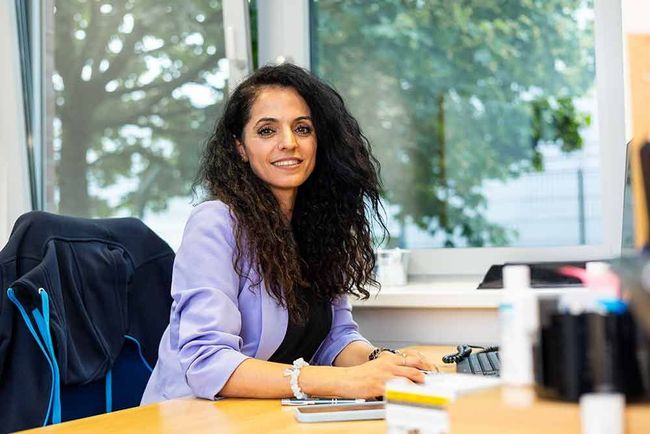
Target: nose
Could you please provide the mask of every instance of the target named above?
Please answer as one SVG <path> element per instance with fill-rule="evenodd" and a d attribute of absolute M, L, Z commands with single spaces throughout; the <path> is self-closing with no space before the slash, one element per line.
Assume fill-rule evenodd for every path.
<path fill-rule="evenodd" d="M 294 133 L 290 126 L 283 128 L 283 133 L 278 147 L 282 150 L 291 150 L 296 148 L 298 144 L 297 145 L 297 140 Z"/>

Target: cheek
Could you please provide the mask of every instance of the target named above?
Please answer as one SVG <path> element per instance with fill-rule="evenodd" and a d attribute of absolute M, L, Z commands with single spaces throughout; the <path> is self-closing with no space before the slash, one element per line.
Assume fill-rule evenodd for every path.
<path fill-rule="evenodd" d="M 266 167 L 264 161 L 262 160 L 251 160 L 251 168 L 254 174 L 258 177 L 262 179 L 264 179 L 268 177 L 264 174 L 270 169 Z"/>
<path fill-rule="evenodd" d="M 272 150 L 272 146 L 268 143 L 255 141 L 251 141 L 247 149 L 247 153 L 250 163 L 251 167 L 255 173 L 259 175 L 261 171 L 265 171 L 265 166 L 267 163 L 268 157 Z"/>
<path fill-rule="evenodd" d="M 313 162 L 317 161 L 316 160 L 316 156 L 318 149 L 318 141 L 317 143 L 315 138 L 306 142 L 303 151 L 309 158 Z"/>
<path fill-rule="evenodd" d="M 316 152 L 314 152 L 310 160 L 310 162 L 309 166 L 307 170 L 307 174 L 308 176 L 312 174 L 315 168 L 316 164 Z"/>
<path fill-rule="evenodd" d="M 317 157 L 317 143 L 315 139 L 314 139 L 307 144 L 307 148 L 309 153 L 310 165 L 309 172 L 310 174 L 313 170 L 315 166 Z"/>

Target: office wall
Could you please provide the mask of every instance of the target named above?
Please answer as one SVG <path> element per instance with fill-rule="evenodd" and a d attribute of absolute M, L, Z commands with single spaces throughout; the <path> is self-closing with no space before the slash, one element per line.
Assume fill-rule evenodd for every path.
<path fill-rule="evenodd" d="M 634 34 L 650 34 L 650 1 L 646 0 L 622 0 L 624 42 L 627 46 L 627 35 Z M 628 67 L 629 63 L 628 57 L 629 51 L 627 48 L 624 50 L 626 74 L 625 72 L 626 87 L 626 125 L 629 137 L 631 135 L 631 130 L 632 126 L 631 117 L 631 99 Z"/>
<path fill-rule="evenodd" d="M 650 33 L 650 1 L 646 0 L 622 0 L 623 20 L 623 28 L 625 33 Z"/>
<path fill-rule="evenodd" d="M 625 72 L 624 76 L 625 82 L 625 99 L 626 117 L 625 121 L 626 125 L 626 137 L 630 138 L 632 136 L 631 113 L 631 102 L 629 78 L 628 65 L 627 35 L 632 34 L 650 34 L 650 1 L 646 0 L 621 0 L 622 10 L 623 26 L 624 37 L 623 39 L 626 46 L 624 50 L 624 64 Z"/>
<path fill-rule="evenodd" d="M 359 325 L 361 334 L 376 345 L 397 348 L 414 345 L 434 344 L 455 346 L 462 343 L 480 345 L 492 345 L 497 344 L 499 339 L 498 312 L 496 308 L 433 308 L 429 309 L 407 308 L 376 308 L 356 307 L 353 312 L 354 318 Z"/>
<path fill-rule="evenodd" d="M 0 4 L 0 57 L 3 61 L 0 70 L 0 222 L 0 246 L 5 244 L 14 221 L 21 214 L 30 209 L 30 204 L 24 119 L 17 37 L 15 9 L 14 2 L 2 0 Z"/>

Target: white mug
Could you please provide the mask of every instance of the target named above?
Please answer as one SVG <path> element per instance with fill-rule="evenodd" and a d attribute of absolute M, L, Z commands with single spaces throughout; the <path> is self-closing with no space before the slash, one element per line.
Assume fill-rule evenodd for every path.
<path fill-rule="evenodd" d="M 376 253 L 375 279 L 383 286 L 398 286 L 407 284 L 408 267 L 408 263 L 410 252 L 411 251 L 397 248 L 398 249 L 377 249 Z"/>

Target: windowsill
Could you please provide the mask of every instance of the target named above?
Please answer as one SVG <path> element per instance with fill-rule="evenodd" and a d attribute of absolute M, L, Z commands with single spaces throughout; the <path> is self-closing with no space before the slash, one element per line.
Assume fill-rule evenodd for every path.
<path fill-rule="evenodd" d="M 352 298 L 352 304 L 355 309 L 372 308 L 438 308 L 443 309 L 450 308 L 473 309 L 497 309 L 500 302 L 501 290 L 497 289 L 487 289 L 477 290 L 476 288 L 482 276 L 423 276 L 409 281 L 408 285 L 400 286 L 388 286 L 382 287 L 381 291 L 371 290 L 370 299 L 363 301 Z M 573 288 L 534 289 L 537 294 L 546 295 L 557 295 L 567 290 L 575 291 L 580 289 Z"/>

